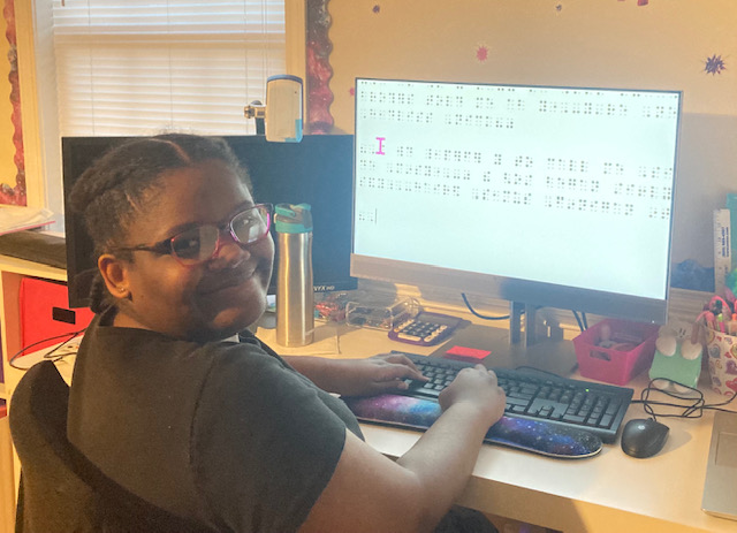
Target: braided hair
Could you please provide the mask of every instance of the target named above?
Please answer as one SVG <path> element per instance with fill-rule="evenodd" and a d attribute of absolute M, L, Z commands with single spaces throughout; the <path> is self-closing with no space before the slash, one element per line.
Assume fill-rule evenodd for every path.
<path fill-rule="evenodd" d="M 165 172 L 194 166 L 208 160 L 220 160 L 229 166 L 243 181 L 250 190 L 251 186 L 248 175 L 229 146 L 224 139 L 185 134 L 165 134 L 156 136 L 130 140 L 110 150 L 82 174 L 73 187 L 69 198 L 72 210 L 83 216 L 87 231 L 93 242 L 95 258 L 111 251 L 125 242 L 126 233 L 138 212 L 152 201 L 154 191 L 162 186 L 159 179 Z M 115 303 L 115 299 L 110 297 L 101 275 L 97 271 L 90 289 L 91 310 L 98 314 Z M 127 252 L 127 256 L 117 253 L 122 259 L 132 260 L 132 254 Z"/>

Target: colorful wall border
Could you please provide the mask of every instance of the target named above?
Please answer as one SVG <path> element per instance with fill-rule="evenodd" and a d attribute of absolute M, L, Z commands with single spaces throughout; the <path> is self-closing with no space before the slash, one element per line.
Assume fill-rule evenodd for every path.
<path fill-rule="evenodd" d="M 14 0 L 4 0 L 3 15 L 7 25 L 6 38 L 9 44 L 8 59 L 10 67 L 8 77 L 11 89 L 10 96 L 12 107 L 11 123 L 13 128 L 13 143 L 15 148 L 14 163 L 17 170 L 14 187 L 6 183 L 0 183 L 0 204 L 27 205 L 27 199 L 24 160 L 19 79 L 17 56 L 17 48 Z"/>
<path fill-rule="evenodd" d="M 307 0 L 306 11 L 306 79 L 307 101 L 307 133 L 316 134 L 322 134 L 329 133 L 334 125 L 334 119 L 330 111 L 334 96 L 329 86 L 329 82 L 333 75 L 333 70 L 329 61 L 332 45 L 328 33 L 332 20 L 327 8 L 328 0 Z"/>

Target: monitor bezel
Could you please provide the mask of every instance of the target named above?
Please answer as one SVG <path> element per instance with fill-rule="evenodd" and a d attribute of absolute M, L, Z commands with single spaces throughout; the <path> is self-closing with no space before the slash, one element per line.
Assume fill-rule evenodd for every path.
<path fill-rule="evenodd" d="M 350 272 L 352 276 L 362 279 L 454 290 L 463 293 L 481 294 L 489 298 L 521 303 L 534 306 L 567 309 L 604 316 L 665 325 L 668 319 L 668 308 L 672 270 L 673 237 L 678 176 L 677 165 L 681 135 L 681 124 L 683 116 L 683 92 L 678 90 L 590 87 L 459 82 L 357 77 L 354 85 L 356 93 L 354 104 L 354 134 L 358 133 L 359 123 L 359 94 L 361 81 L 379 81 L 383 82 L 502 87 L 541 89 L 608 91 L 670 94 L 678 97 L 678 108 L 676 124 L 669 235 L 665 283 L 662 299 L 615 293 L 530 280 L 457 270 L 396 260 L 383 259 L 355 253 L 355 240 L 357 176 L 356 166 L 358 159 L 357 134 L 354 138 L 354 186 Z"/>

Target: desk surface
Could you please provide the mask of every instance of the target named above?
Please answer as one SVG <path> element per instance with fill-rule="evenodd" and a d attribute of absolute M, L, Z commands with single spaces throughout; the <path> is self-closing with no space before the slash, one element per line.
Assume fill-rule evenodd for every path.
<path fill-rule="evenodd" d="M 701 419 L 662 419 L 670 428 L 669 438 L 663 450 L 650 459 L 635 459 L 624 454 L 618 443 L 605 446 L 599 455 L 590 459 L 568 460 L 554 459 L 492 445 L 483 446 L 471 480 L 459 503 L 486 512 L 553 528 L 567 533 L 586 532 L 602 533 L 647 532 L 737 532 L 737 522 L 708 515 L 700 509 L 711 435 L 713 413 L 707 411 Z M 317 331 L 315 344 L 301 349 L 284 349 L 275 342 L 273 330 L 259 330 L 258 335 L 280 353 L 303 353 L 339 357 L 363 357 L 396 349 L 428 354 L 435 350 L 390 341 L 383 332 L 322 325 Z M 418 432 L 363 424 L 362 428 L 368 443 L 389 457 L 402 456 L 420 437 Z M 628 385 L 636 390 L 635 397 L 647 384 L 647 376 L 644 372 Z M 640 404 L 630 406 L 625 420 L 647 416 Z"/>
<path fill-rule="evenodd" d="M 680 532 L 737 532 L 737 522 L 710 516 L 700 510 L 711 432 L 713 414 L 707 411 L 702 419 L 663 419 L 670 428 L 670 435 L 663 451 L 650 459 L 635 459 L 624 454 L 617 443 L 605 446 L 599 455 L 590 459 L 558 460 L 492 445 L 483 446 L 472 477 L 459 503 L 489 513 L 544 526 L 569 533 Z M 260 328 L 257 335 L 280 353 L 359 358 L 398 349 L 428 354 L 435 348 L 422 348 L 390 341 L 384 332 L 327 325 L 316 329 L 316 342 L 304 348 L 288 349 L 276 344 L 274 330 Z M 363 424 L 362 428 L 369 444 L 388 456 L 402 456 L 421 437 L 419 432 Z M 70 380 L 73 361 L 68 358 L 57 363 L 64 377 Z M 625 419 L 646 417 L 641 405 L 631 405 Z M 648 383 L 644 373 L 629 384 L 638 391 Z M 40 354 L 32 354 L 21 359 L 28 363 Z"/>

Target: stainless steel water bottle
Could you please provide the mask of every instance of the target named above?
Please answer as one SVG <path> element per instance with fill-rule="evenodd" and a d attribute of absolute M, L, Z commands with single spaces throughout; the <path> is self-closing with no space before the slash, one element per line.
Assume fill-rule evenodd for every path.
<path fill-rule="evenodd" d="M 290 347 L 307 345 L 313 341 L 314 319 L 312 259 L 312 225 L 311 206 L 307 204 L 277 204 L 274 219 L 277 236 L 277 246 L 278 254 L 276 308 L 277 314 L 277 342 L 281 345 Z"/>

